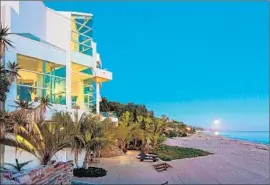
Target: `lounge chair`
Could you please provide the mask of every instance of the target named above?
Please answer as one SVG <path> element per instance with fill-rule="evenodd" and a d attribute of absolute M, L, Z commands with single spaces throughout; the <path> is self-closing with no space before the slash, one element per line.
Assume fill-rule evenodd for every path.
<path fill-rule="evenodd" d="M 138 157 L 140 160 L 140 161 L 149 160 L 153 160 L 153 162 L 155 162 L 159 160 L 157 156 L 158 155 L 150 154 L 145 154 L 142 150 Z"/>

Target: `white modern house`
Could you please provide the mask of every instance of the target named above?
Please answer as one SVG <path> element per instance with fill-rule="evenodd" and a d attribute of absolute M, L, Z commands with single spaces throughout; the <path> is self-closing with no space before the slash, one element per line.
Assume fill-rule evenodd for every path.
<path fill-rule="evenodd" d="M 55 11 L 45 6 L 42 1 L 1 1 L 1 21 L 3 25 L 10 27 L 10 32 L 14 33 L 9 37 L 15 47 L 7 50 L 4 57 L 4 62 L 13 61 L 17 62 L 21 68 L 20 75 L 12 85 L 7 97 L 6 109 L 12 112 L 14 100 L 26 100 L 32 102 L 37 102 L 39 97 L 49 96 L 53 107 L 46 114 L 47 118 L 50 118 L 51 114 L 56 110 L 68 111 L 72 114 L 76 108 L 80 114 L 87 111 L 93 111 L 93 106 L 96 105 L 96 109 L 95 113 L 99 114 L 99 103 L 101 100 L 100 89 L 102 83 L 112 80 L 112 72 L 102 69 L 102 64 L 100 55 L 97 51 L 97 45 L 92 38 L 93 30 L 92 25 L 93 15 L 88 13 Z"/>
<path fill-rule="evenodd" d="M 92 25 L 93 15 L 87 13 L 55 11 L 45 6 L 42 1 L 1 1 L 1 22 L 4 27 L 8 26 L 12 34 L 9 39 L 13 42 L 14 48 L 8 48 L 3 59 L 4 64 L 9 61 L 18 63 L 21 68 L 19 72 L 20 76 L 13 83 L 7 96 L 6 106 L 6 110 L 11 111 L 15 109 L 10 105 L 14 104 L 14 100 L 24 100 L 38 103 L 40 97 L 49 96 L 50 100 L 53 105 L 52 109 L 48 110 L 46 114 L 48 120 L 55 110 L 62 111 L 67 111 L 74 115 L 74 111 L 78 110 L 79 115 L 85 112 L 93 112 L 100 115 L 99 104 L 101 100 L 100 90 L 102 83 L 112 80 L 112 72 L 102 69 L 102 64 L 100 55 L 97 51 L 97 46 L 92 37 L 93 30 Z M 14 163 L 15 149 L 10 147 L 5 147 L 5 162 Z M 73 159 L 71 151 L 65 150 L 58 153 L 56 159 L 64 161 Z M 29 154 L 21 151 L 19 159 L 25 161 L 33 159 Z M 39 164 L 37 160 L 29 166 L 32 167 Z M 96 110 L 92 111 L 95 104 Z M 112 119 L 117 122 L 117 117 Z M 79 158 L 81 164 L 83 158 Z"/>

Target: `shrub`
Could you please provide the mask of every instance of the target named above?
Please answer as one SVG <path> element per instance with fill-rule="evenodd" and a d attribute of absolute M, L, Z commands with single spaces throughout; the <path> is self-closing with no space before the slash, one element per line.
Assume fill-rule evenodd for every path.
<path fill-rule="evenodd" d="M 171 138 L 174 137 L 178 137 L 178 135 L 177 131 L 173 130 L 171 130 L 167 133 L 167 137 Z"/>
<path fill-rule="evenodd" d="M 150 151 L 154 154 L 155 154 L 161 159 L 165 161 L 167 161 L 177 159 L 190 158 L 202 156 L 206 156 L 211 154 L 209 152 L 197 149 L 189 148 L 185 148 L 176 146 L 160 145 L 159 147 L 152 151 Z"/>
<path fill-rule="evenodd" d="M 76 177 L 102 177 L 106 175 L 107 173 L 108 172 L 104 169 L 103 168 L 91 167 L 87 168 L 89 169 L 81 168 L 77 168 L 73 170 L 73 175 Z"/>
<path fill-rule="evenodd" d="M 158 156 L 161 160 L 166 161 L 172 161 L 172 158 L 169 156 L 165 154 L 159 154 Z"/>
<path fill-rule="evenodd" d="M 161 144 L 166 140 L 166 136 L 164 135 L 160 136 L 158 136 L 157 141 L 157 145 L 160 145 Z"/>
<path fill-rule="evenodd" d="M 187 134 L 186 133 L 182 133 L 181 136 L 182 137 L 187 137 Z"/>

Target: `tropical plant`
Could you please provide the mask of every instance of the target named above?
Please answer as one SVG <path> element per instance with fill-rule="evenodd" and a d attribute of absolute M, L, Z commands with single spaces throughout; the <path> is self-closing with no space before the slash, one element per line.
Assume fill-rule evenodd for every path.
<path fill-rule="evenodd" d="M 11 34 L 9 31 L 9 27 L 3 27 L 2 22 L 0 25 L 0 112 L 3 116 L 5 114 L 5 107 L 6 93 L 10 92 L 9 91 L 9 85 L 12 83 L 9 83 L 8 76 L 7 72 L 6 72 L 4 64 L 2 62 L 2 58 L 4 55 L 5 50 L 9 47 L 14 47 L 11 40 L 7 37 Z M 4 156 L 3 154 L 5 150 L 3 145 L 0 145 L 0 162 L 2 165 L 4 160 Z M 1 118 L 0 122 L 1 132 L 1 137 L 4 132 L 5 128 L 5 120 L 2 119 L 3 117 Z"/>
<path fill-rule="evenodd" d="M 153 125 L 153 129 L 151 133 L 152 133 L 151 144 L 152 148 L 158 147 L 157 146 L 157 142 L 159 137 L 164 133 L 166 126 L 167 121 L 167 117 L 161 117 L 163 118 L 158 118 L 154 119 Z"/>
<path fill-rule="evenodd" d="M 3 55 L 4 50 L 8 48 L 9 47 L 14 47 L 12 41 L 9 39 L 8 38 L 9 34 L 10 35 L 12 34 L 8 31 L 10 30 L 9 27 L 3 27 L 1 23 L 0 26 L 0 56 L 4 56 Z"/>
<path fill-rule="evenodd" d="M 9 87 L 8 76 L 6 72 L 5 73 L 3 65 L 0 65 L 0 100 L 1 104 L 0 111 L 4 111 L 2 110 L 3 108 L 3 103 L 6 99 L 6 93 L 9 92 Z"/>
<path fill-rule="evenodd" d="M 39 98 L 40 102 L 40 105 L 38 107 L 40 115 L 40 120 L 44 120 L 45 113 L 48 107 L 49 109 L 53 106 L 52 105 L 50 102 L 50 98 L 47 94 L 47 96 Z"/>
<path fill-rule="evenodd" d="M 17 64 L 14 62 L 10 62 L 7 64 L 7 68 L 6 71 L 8 74 L 8 80 L 9 84 L 13 84 L 12 83 L 16 77 L 20 77 L 19 72 L 19 71 L 21 68 L 20 69 L 19 64 Z"/>
<path fill-rule="evenodd" d="M 101 149 L 109 145 L 110 144 L 114 143 L 114 135 L 112 131 L 113 125 L 109 119 L 104 119 L 106 120 L 101 121 L 99 117 L 91 114 L 83 114 L 79 121 L 80 129 L 80 130 L 85 142 L 84 148 L 86 152 L 85 151 L 85 156 L 84 160 L 85 168 L 88 168 L 88 166 L 92 158 L 89 153 L 93 152 L 94 157 L 98 153 L 99 158 L 100 156 Z"/>
<path fill-rule="evenodd" d="M 71 147 L 73 142 L 75 138 L 80 140 L 84 142 L 81 136 L 79 131 L 72 121 L 68 113 L 57 113 L 53 116 L 51 121 L 46 121 L 39 123 L 34 123 L 32 129 L 25 128 L 24 126 L 18 125 L 16 136 L 15 138 L 11 136 L 6 136 L 0 139 L 0 143 L 6 145 L 18 148 L 26 151 L 34 155 L 40 160 L 41 164 L 46 165 L 57 152 L 65 148 Z"/>
<path fill-rule="evenodd" d="M 15 165 L 10 163 L 5 163 L 6 166 L 9 166 L 16 170 L 16 171 L 21 172 L 25 166 L 29 164 L 29 163 L 33 161 L 31 160 L 21 163 L 20 164 L 17 158 L 15 160 Z"/>
<path fill-rule="evenodd" d="M 125 149 L 128 142 L 132 140 L 132 131 L 134 127 L 132 124 L 133 124 L 133 118 L 130 112 L 126 111 L 120 118 L 120 120 L 117 127 L 115 131 L 115 136 L 118 140 L 120 147 L 122 150 Z"/>

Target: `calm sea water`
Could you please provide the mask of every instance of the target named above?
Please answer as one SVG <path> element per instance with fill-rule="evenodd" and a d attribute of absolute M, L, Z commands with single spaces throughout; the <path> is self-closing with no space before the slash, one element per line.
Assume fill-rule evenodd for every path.
<path fill-rule="evenodd" d="M 255 143 L 265 144 L 269 145 L 269 131 L 229 131 L 231 132 L 225 131 L 227 132 L 218 132 L 218 135 L 234 139 L 240 140 L 247 141 Z"/>

